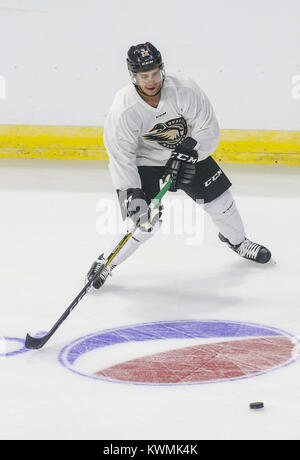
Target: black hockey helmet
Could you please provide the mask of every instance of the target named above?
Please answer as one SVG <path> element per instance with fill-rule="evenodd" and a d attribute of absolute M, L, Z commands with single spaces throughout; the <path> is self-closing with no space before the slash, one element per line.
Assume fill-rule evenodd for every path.
<path fill-rule="evenodd" d="M 134 45 L 129 48 L 127 55 L 127 64 L 130 76 L 133 84 L 138 91 L 145 94 L 143 90 L 139 86 L 137 82 L 137 76 L 136 76 L 138 72 L 144 72 L 158 68 L 160 69 L 160 75 L 161 83 L 159 91 L 152 96 L 156 96 L 161 90 L 164 83 L 165 78 L 164 65 L 162 61 L 161 53 L 151 43 L 147 42 L 143 44 Z"/>
<path fill-rule="evenodd" d="M 151 43 L 147 42 L 146 43 L 135 45 L 130 47 L 127 54 L 127 64 L 130 74 L 137 74 L 135 73 L 151 70 L 157 67 L 163 70 L 163 64 L 161 54 L 158 49 L 154 47 Z"/>

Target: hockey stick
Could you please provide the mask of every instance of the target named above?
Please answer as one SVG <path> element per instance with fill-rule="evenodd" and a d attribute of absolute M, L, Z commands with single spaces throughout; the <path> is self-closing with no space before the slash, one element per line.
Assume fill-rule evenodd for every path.
<path fill-rule="evenodd" d="M 58 320 L 53 326 L 47 334 L 40 337 L 33 337 L 27 333 L 25 343 L 25 347 L 29 349 L 38 349 L 42 348 L 45 344 L 64 321 L 88 291 L 91 287 L 94 281 L 99 274 L 98 271 L 86 284 L 69 306 Z M 112 261 L 129 239 L 131 238 L 138 227 L 137 224 L 132 231 L 127 233 L 121 240 L 117 246 L 109 256 L 108 255 L 107 261 L 103 269 L 109 266 Z M 165 181 L 160 191 L 152 201 L 149 207 L 152 212 L 157 209 L 159 205 L 161 199 L 169 189 L 171 185 L 171 178 L 172 177 L 168 176 Z M 151 225 L 149 221 L 146 224 L 146 228 Z"/>

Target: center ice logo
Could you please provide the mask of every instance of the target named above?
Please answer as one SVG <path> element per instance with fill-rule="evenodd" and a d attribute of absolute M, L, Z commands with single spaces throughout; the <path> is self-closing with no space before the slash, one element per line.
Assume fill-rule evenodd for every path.
<path fill-rule="evenodd" d="M 256 324 L 224 321 L 169 321 L 143 324 L 102 331 L 80 338 L 66 346 L 59 355 L 60 362 L 66 367 L 77 374 L 95 379 L 119 383 L 153 385 L 179 385 L 211 383 L 254 377 L 290 364 L 298 358 L 298 340 L 290 334 L 281 330 Z"/>

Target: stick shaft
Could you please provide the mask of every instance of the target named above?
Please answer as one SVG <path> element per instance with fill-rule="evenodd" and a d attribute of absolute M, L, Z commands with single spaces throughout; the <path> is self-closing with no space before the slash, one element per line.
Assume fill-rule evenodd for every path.
<path fill-rule="evenodd" d="M 92 286 L 93 281 L 95 280 L 99 273 L 96 273 L 94 277 L 90 279 L 65 311 L 53 326 L 47 334 L 41 337 L 33 337 L 27 334 L 25 342 L 25 347 L 31 349 L 37 349 L 42 347 L 50 338 L 65 320 Z M 136 226 L 132 232 L 127 233 L 121 240 L 117 246 L 113 251 L 108 257 L 105 267 L 107 267 L 122 248 L 133 235 L 137 228 Z M 165 183 L 160 191 L 152 201 L 151 205 L 153 206 L 153 209 L 158 206 L 158 204 L 161 199 L 171 186 L 171 179 L 169 178 Z"/>

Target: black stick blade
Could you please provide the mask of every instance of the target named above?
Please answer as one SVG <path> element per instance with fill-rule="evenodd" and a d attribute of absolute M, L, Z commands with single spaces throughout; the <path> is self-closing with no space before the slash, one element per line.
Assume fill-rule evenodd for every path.
<path fill-rule="evenodd" d="M 28 334 L 27 333 L 25 343 L 25 347 L 28 349 L 38 349 L 43 347 L 43 346 L 47 341 L 50 337 L 47 335 L 40 337 L 33 337 Z"/>

